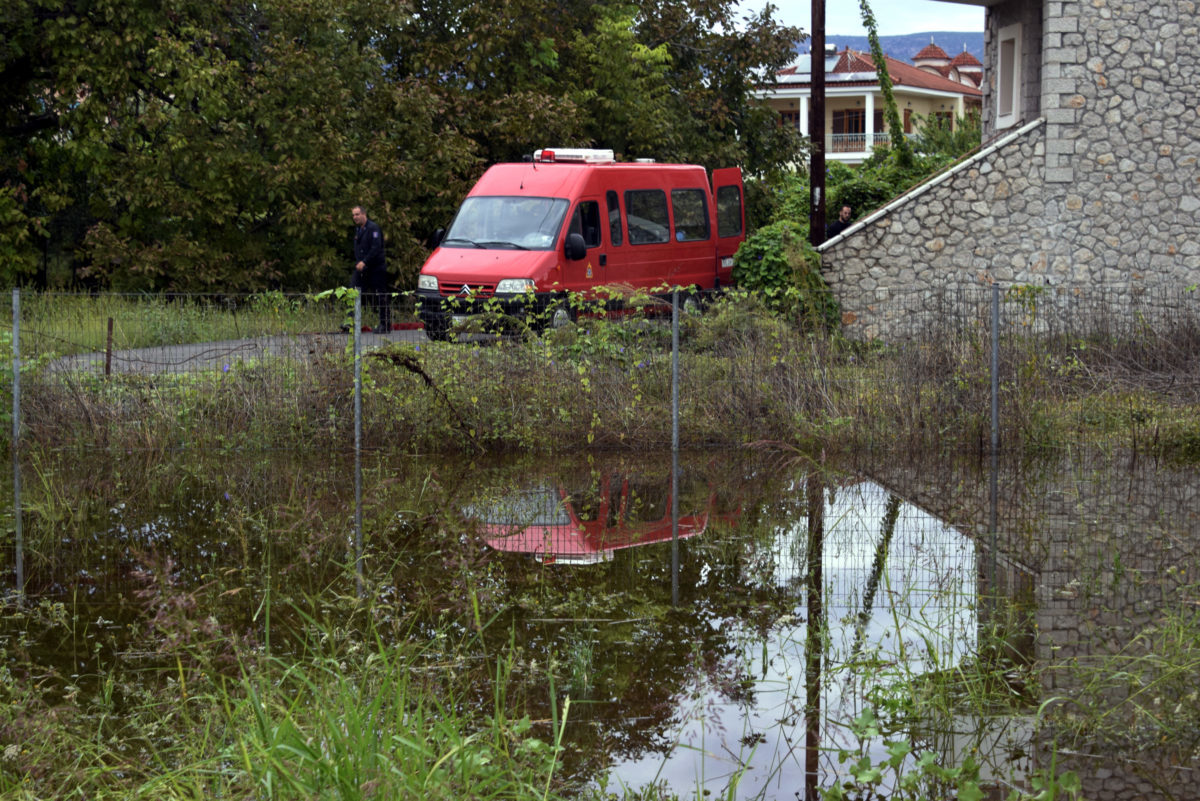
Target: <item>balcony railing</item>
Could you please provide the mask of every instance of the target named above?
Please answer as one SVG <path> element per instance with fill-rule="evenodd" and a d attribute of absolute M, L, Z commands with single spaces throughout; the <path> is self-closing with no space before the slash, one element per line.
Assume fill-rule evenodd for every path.
<path fill-rule="evenodd" d="M 889 146 L 891 142 L 890 134 L 886 132 L 876 132 L 869 137 L 866 133 L 854 133 L 832 134 L 827 135 L 826 152 L 831 153 L 865 153 L 877 146 Z M 912 137 L 910 134 L 906 134 L 906 138 Z M 870 138 L 870 147 L 868 147 L 868 138 Z"/>

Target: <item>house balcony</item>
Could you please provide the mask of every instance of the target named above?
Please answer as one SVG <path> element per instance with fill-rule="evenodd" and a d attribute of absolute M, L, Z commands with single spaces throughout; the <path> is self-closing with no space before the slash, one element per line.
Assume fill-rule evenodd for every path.
<path fill-rule="evenodd" d="M 839 133 L 827 134 L 825 138 L 825 154 L 827 159 L 854 164 L 861 162 L 870 156 L 874 148 L 879 147 L 888 148 L 891 143 L 890 133 L 882 132 L 876 132 L 871 134 L 863 133 Z M 913 139 L 913 134 L 905 134 L 906 139 Z"/>

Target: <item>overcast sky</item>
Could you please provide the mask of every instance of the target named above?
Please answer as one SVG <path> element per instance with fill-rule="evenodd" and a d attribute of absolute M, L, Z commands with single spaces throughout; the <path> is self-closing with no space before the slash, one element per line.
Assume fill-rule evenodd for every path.
<path fill-rule="evenodd" d="M 984 26 L 984 7 L 932 0 L 868 0 L 876 20 L 878 35 L 904 34 L 928 31 L 982 31 Z M 825 35 L 865 35 L 858 0 L 826 0 Z M 774 16 L 785 24 L 797 26 L 807 35 L 812 29 L 811 6 L 808 0 L 783 0 L 775 3 L 776 9 Z M 765 0 L 742 0 L 741 9 L 746 12 L 759 10 L 766 5 Z"/>

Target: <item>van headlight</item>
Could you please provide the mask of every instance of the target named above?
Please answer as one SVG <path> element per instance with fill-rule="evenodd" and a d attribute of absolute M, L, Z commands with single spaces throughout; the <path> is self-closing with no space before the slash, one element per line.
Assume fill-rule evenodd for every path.
<path fill-rule="evenodd" d="M 498 294 L 520 294 L 528 292 L 533 292 L 535 288 L 535 283 L 533 279 L 525 278 L 518 279 L 503 279 L 498 282 L 495 291 Z"/>
<path fill-rule="evenodd" d="M 418 289 L 423 290 L 438 291 L 438 281 L 436 277 L 431 275 L 420 274 L 418 278 Z"/>

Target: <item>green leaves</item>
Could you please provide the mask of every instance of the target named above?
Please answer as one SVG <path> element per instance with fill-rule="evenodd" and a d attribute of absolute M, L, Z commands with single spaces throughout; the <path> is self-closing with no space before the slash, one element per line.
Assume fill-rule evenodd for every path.
<path fill-rule="evenodd" d="M 772 307 L 796 314 L 815 327 L 836 325 L 839 319 L 839 311 L 820 273 L 820 257 L 807 241 L 805 226 L 789 220 L 781 220 L 761 228 L 747 238 L 734 257 L 733 278 L 740 287 L 761 292 Z"/>
<path fill-rule="evenodd" d="M 6 39 L 0 51 L 6 81 L 0 89 L 0 249 L 12 278 L 44 266 L 51 286 L 83 279 L 122 290 L 236 291 L 320 289 L 344 283 L 349 273 L 350 206 L 362 203 L 387 236 L 389 264 L 399 289 L 413 286 L 429 234 L 445 224 L 486 163 L 520 157 L 543 145 L 599 145 L 633 155 L 773 172 L 794 160 L 796 144 L 753 99 L 758 74 L 770 74 L 789 58 L 800 31 L 779 26 L 766 14 L 755 15 L 743 29 L 732 24 L 732 1 L 623 3 L 426 0 L 408 6 L 377 0 L 208 3 L 192 0 L 152 3 L 105 0 L 12 0 L 0 14 Z"/>

